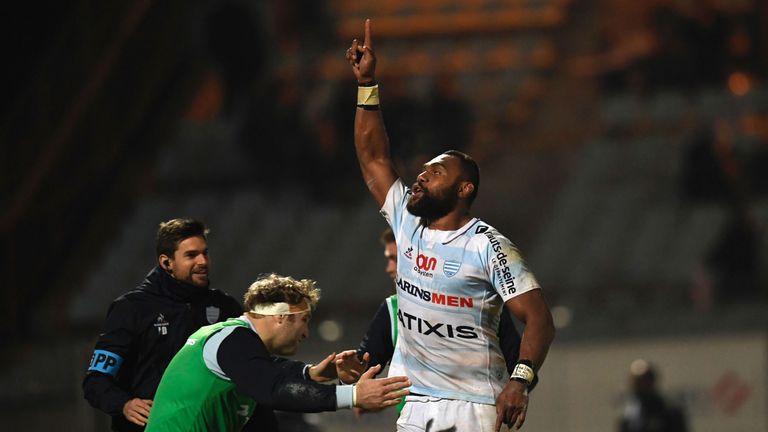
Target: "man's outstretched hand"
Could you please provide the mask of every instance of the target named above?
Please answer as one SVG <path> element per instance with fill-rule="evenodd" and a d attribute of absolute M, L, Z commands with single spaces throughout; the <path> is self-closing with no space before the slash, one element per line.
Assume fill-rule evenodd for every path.
<path fill-rule="evenodd" d="M 325 382 L 337 378 L 335 363 L 336 353 L 334 352 L 325 358 L 319 363 L 311 366 L 309 369 L 308 374 L 311 379 L 316 382 Z"/>
<path fill-rule="evenodd" d="M 376 58 L 373 50 L 371 36 L 371 20 L 366 18 L 364 26 L 364 40 L 362 46 L 357 39 L 353 39 L 351 46 L 346 52 L 346 58 L 352 67 L 352 70 L 359 84 L 366 84 L 375 81 L 375 76 Z"/>
<path fill-rule="evenodd" d="M 351 384 L 358 381 L 367 368 L 370 357 L 369 353 L 364 353 L 362 361 L 357 359 L 357 355 L 355 350 L 348 350 L 336 355 L 335 361 L 336 367 L 336 374 L 343 384 Z"/>
<path fill-rule="evenodd" d="M 397 405 L 409 392 L 407 388 L 411 384 L 408 378 L 404 376 L 399 376 L 377 379 L 373 378 L 381 369 L 381 365 L 376 365 L 364 373 L 356 385 L 356 402 L 355 406 L 367 411 L 377 411 L 387 407 Z"/>

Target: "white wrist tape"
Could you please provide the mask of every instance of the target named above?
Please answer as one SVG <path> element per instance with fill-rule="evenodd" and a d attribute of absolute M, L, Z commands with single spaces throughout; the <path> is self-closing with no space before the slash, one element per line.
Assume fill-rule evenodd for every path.
<path fill-rule="evenodd" d="M 358 106 L 378 106 L 380 102 L 379 101 L 379 88 L 377 84 L 373 86 L 359 86 L 358 89 L 357 102 Z"/>
<path fill-rule="evenodd" d="M 517 363 L 509 379 L 521 379 L 525 381 L 530 385 L 534 379 L 535 373 L 531 367 L 525 364 L 521 363 Z"/>

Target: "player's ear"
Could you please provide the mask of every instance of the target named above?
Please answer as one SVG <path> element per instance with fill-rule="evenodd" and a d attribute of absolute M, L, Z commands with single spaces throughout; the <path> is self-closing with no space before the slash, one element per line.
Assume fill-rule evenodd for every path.
<path fill-rule="evenodd" d="M 473 183 L 464 181 L 460 183 L 458 190 L 458 194 L 459 198 L 464 199 L 466 199 L 471 196 L 474 191 L 474 187 L 475 188 Z"/>

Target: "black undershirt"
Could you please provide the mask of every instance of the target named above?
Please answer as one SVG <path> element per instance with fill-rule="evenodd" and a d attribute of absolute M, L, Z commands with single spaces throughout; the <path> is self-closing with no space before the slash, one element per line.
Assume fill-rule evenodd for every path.
<path fill-rule="evenodd" d="M 216 355 L 219 366 L 235 385 L 239 391 L 253 398 L 259 406 L 260 405 L 283 411 L 306 412 L 336 411 L 336 390 L 334 385 L 324 385 L 305 379 L 303 375 L 305 363 L 271 356 L 259 336 L 248 328 L 238 327 L 222 340 Z"/>

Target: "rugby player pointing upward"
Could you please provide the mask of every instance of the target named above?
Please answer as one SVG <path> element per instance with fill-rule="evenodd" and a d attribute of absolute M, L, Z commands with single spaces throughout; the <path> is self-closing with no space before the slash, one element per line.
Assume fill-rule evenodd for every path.
<path fill-rule="evenodd" d="M 358 84 L 358 102 L 354 126 L 356 152 L 365 182 L 395 234 L 398 250 L 397 281 L 399 334 L 390 374 L 407 375 L 412 383 L 405 407 L 398 421 L 398 431 L 454 430 L 461 431 L 500 431 L 503 424 L 520 428 L 525 420 L 528 401 L 527 389 L 544 360 L 554 336 L 552 317 L 535 277 L 530 273 L 515 246 L 490 225 L 470 215 L 470 209 L 479 187 L 479 171 L 474 159 L 458 151 L 448 151 L 429 161 L 410 189 L 399 179 L 390 156 L 389 145 L 379 104 L 378 86 L 375 79 L 376 59 L 372 45 L 370 20 L 366 20 L 363 44 L 354 39 L 346 55 Z M 510 378 L 507 373 L 496 330 L 504 305 L 525 325 L 518 362 Z"/>

